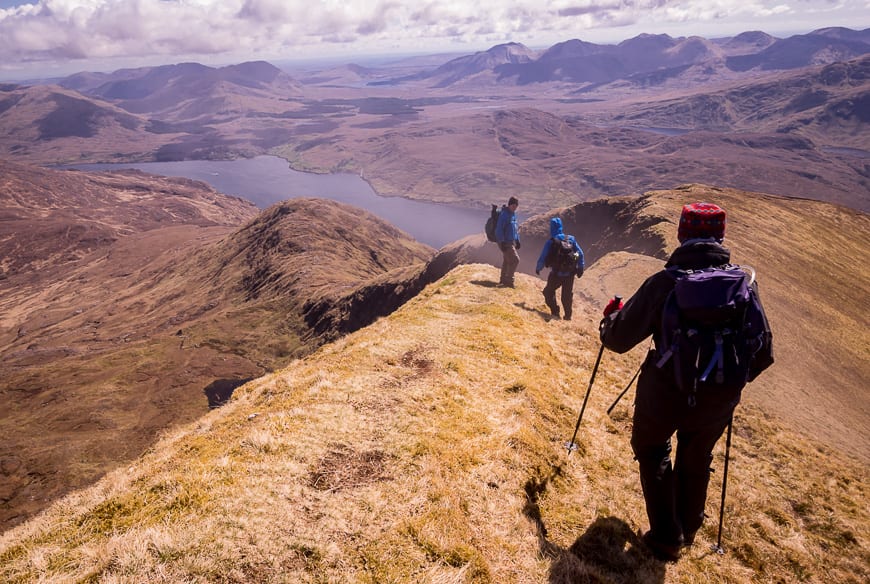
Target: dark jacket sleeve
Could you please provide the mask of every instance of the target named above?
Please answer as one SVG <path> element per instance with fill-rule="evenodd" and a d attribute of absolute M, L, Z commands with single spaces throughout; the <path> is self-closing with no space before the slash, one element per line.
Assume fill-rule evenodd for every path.
<path fill-rule="evenodd" d="M 617 353 L 625 353 L 651 335 L 658 337 L 663 307 L 667 295 L 673 287 L 673 279 L 663 271 L 655 274 L 646 280 L 630 299 L 625 303 L 623 309 L 613 313 L 602 320 L 600 330 L 601 340 L 605 347 Z"/>
<path fill-rule="evenodd" d="M 760 373 L 768 368 L 774 363 L 773 342 L 773 337 L 767 317 L 762 304 L 758 289 L 758 282 L 752 284 L 752 292 L 754 296 L 754 300 L 760 312 L 757 316 L 761 322 L 754 325 L 763 331 L 759 340 L 760 344 L 754 351 L 750 361 L 750 365 L 748 377 L 749 382 L 753 381 Z"/>

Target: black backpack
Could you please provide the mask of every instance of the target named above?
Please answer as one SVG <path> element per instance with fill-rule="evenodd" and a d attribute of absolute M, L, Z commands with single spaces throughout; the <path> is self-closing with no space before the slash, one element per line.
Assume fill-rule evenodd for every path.
<path fill-rule="evenodd" d="M 576 270 L 579 254 L 574 247 L 574 244 L 570 237 L 565 236 L 564 239 L 556 238 L 551 238 L 551 244 L 546 258 L 544 263 L 545 267 L 551 268 L 558 272 L 572 272 Z"/>
<path fill-rule="evenodd" d="M 754 270 L 747 268 L 751 273 L 738 266 L 728 265 L 723 267 L 694 270 L 667 269 L 667 273 L 675 279 L 674 288 L 667 297 L 662 314 L 662 343 L 658 350 L 657 368 L 662 368 L 670 361 L 677 387 L 689 395 L 690 404 L 694 403 L 696 392 L 715 390 L 739 390 L 773 363 L 772 336 L 754 281 Z"/>
<path fill-rule="evenodd" d="M 488 241 L 495 242 L 497 241 L 496 230 L 499 214 L 498 205 L 492 204 L 491 214 L 487 219 L 485 225 L 485 233 Z"/>

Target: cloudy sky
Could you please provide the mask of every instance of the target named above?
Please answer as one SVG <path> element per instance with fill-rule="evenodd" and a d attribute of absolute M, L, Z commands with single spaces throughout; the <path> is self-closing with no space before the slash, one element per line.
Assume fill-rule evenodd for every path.
<path fill-rule="evenodd" d="M 644 32 L 686 36 L 695 34 L 709 38 L 732 35 L 748 30 L 761 30 L 781 37 L 829 26 L 870 27 L 870 0 L 359 0 L 0 0 L 0 79 L 23 79 L 63 75 L 82 70 L 103 71 L 117 68 L 194 60 L 212 65 L 257 59 L 278 61 L 332 57 L 353 61 L 370 54 L 437 52 L 472 52 L 514 40 L 535 48 L 574 38 L 597 42 L 618 42 Z"/>

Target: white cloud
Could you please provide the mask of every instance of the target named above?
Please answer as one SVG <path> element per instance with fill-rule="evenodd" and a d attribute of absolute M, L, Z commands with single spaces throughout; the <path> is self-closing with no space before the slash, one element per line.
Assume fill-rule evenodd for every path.
<path fill-rule="evenodd" d="M 864 28 L 870 20 L 870 1 L 861 0 L 555 0 L 545 3 L 535 0 L 267 0 L 42 0 L 0 10 L 0 69 L 30 62 L 92 59 L 164 57 L 165 61 L 222 55 L 231 60 L 237 55 L 322 54 L 339 51 L 359 53 L 389 49 L 432 50 L 438 46 L 448 49 L 460 44 L 486 46 L 508 41 L 544 44 L 577 37 L 600 42 L 603 29 L 621 27 L 622 35 L 610 30 L 611 40 L 620 40 L 641 32 L 669 32 L 708 35 L 710 31 L 722 30 L 728 34 L 770 26 L 808 28 L 837 25 Z M 812 18 L 804 17 L 812 9 L 815 13 Z"/>

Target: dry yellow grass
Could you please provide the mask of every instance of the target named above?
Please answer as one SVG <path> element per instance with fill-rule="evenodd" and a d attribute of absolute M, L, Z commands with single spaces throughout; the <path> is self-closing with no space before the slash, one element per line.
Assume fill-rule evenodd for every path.
<path fill-rule="evenodd" d="M 38 517 L 0 537 L 0 579 L 4 582 L 100 582 L 520 583 L 865 582 L 869 579 L 867 468 L 786 431 L 754 407 L 740 407 L 736 421 L 725 523 L 725 556 L 708 551 L 715 538 L 721 472 L 715 473 L 708 504 L 709 519 L 693 548 L 676 565 L 663 565 L 647 555 L 637 537 L 647 524 L 629 444 L 630 397 L 608 417 L 604 411 L 632 374 L 638 361 L 636 351 L 620 357 L 606 352 L 578 436 L 579 449 L 568 456 L 564 446 L 572 431 L 597 351 L 597 312 L 582 302 L 572 322 L 548 321 L 540 292 L 543 282 L 520 274 L 517 289 L 497 289 L 497 269 L 476 264 L 457 268 L 393 314 L 239 390 L 228 405 L 167 436 L 135 463 L 60 501 Z"/>

